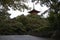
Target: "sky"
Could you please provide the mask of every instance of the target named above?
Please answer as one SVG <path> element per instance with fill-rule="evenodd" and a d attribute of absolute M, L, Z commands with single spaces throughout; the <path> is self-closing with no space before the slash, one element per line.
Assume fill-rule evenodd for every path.
<path fill-rule="evenodd" d="M 9 7 L 10 10 L 8 12 L 12 15 L 9 17 L 13 18 L 23 14 L 26 15 L 30 14 L 28 13 L 29 11 L 33 10 L 33 3 L 29 1 L 27 5 L 32 8 L 31 9 L 31 10 L 26 10 L 23 12 L 22 12 L 18 10 L 13 10 L 13 9 Z M 39 15 L 45 11 L 46 10 L 48 10 L 48 7 L 45 6 L 41 7 L 39 3 L 35 5 L 34 4 L 34 8 L 39 11 L 41 12 L 39 13 L 37 14 Z M 47 13 L 43 16 L 46 17 L 47 17 L 48 13 Z"/>

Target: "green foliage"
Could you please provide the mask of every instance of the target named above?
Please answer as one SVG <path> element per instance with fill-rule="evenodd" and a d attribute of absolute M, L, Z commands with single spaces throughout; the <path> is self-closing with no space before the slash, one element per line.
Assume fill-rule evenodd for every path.
<path fill-rule="evenodd" d="M 54 12 L 50 12 L 49 18 L 48 19 L 51 27 L 53 27 L 53 29 L 58 30 L 60 25 L 59 26 L 60 23 L 59 19 L 60 20 L 59 16 L 60 18 L 60 14 L 55 14 Z"/>
<path fill-rule="evenodd" d="M 4 18 L 2 19 L 1 17 L 2 22 L 1 20 L 0 27 L 0 35 L 6 35 L 10 34 L 8 35 L 15 34 L 32 34 L 32 36 L 34 32 L 41 32 L 39 31 L 43 29 L 40 28 L 48 27 L 47 23 L 48 24 L 48 22 L 46 21 L 47 20 L 42 18 L 38 15 L 28 15 L 26 16 L 22 15 L 20 16 L 19 16 L 13 19 L 10 19 L 6 20 L 7 16 L 4 20 Z M 3 15 L 2 16 L 3 18 Z M 44 23 L 44 24 L 43 25 L 43 23 Z"/>
<path fill-rule="evenodd" d="M 15 10 L 20 10 L 21 12 L 21 9 L 28 9 L 28 7 L 22 2 L 26 2 L 28 0 L 23 1 L 25 0 L 0 0 L 0 5 L 2 5 L 3 6 L 5 10 L 9 10 L 8 6 L 9 7 L 10 7 Z"/>
<path fill-rule="evenodd" d="M 7 14 L 3 13 L 1 13 L 0 18 L 1 22 L 0 20 L 0 35 L 12 35 L 10 34 L 17 35 L 15 34 L 19 35 L 21 35 L 25 34 L 23 35 L 27 34 L 32 35 L 46 37 L 50 37 L 54 35 L 52 34 L 54 34 L 56 30 L 60 30 L 60 24 L 59 26 L 60 22 L 60 14 L 55 14 L 55 12 L 51 11 L 48 18 L 43 18 L 39 15 L 31 15 L 31 14 L 26 16 L 22 15 L 12 19 L 9 19 L 9 16 Z M 56 36 L 58 33 L 60 32 L 56 33 Z M 8 17 L 7 18 L 7 16 L 8 16 Z"/>
<path fill-rule="evenodd" d="M 28 16 L 20 15 L 22 16 L 18 16 L 16 19 L 17 21 L 22 23 L 25 28 L 27 34 L 31 34 L 33 32 L 38 32 L 39 31 L 41 27 L 47 27 L 48 25 L 47 26 L 48 22 L 44 19 L 39 16 L 41 15 L 26 15 Z M 44 24 L 43 25 L 43 23 L 44 23 Z"/>

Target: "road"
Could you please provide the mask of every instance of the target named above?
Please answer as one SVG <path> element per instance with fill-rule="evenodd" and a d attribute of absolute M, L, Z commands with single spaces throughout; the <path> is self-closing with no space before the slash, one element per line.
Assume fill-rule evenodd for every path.
<path fill-rule="evenodd" d="M 27 35 L 8 35 L 4 36 L 0 36 L 0 40 L 51 40 L 53 39 L 46 38 L 38 37 Z"/>

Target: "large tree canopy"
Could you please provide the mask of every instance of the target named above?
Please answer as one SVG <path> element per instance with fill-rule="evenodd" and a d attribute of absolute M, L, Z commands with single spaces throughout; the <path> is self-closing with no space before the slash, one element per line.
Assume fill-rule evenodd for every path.
<path fill-rule="evenodd" d="M 26 1 L 28 0 L 0 0 L 0 7 L 2 5 L 6 11 L 7 9 L 8 11 L 8 7 L 12 7 L 12 9 L 18 9 L 19 10 L 24 9 L 28 9 L 28 8 L 24 3 L 28 2 Z"/>
<path fill-rule="evenodd" d="M 60 14 L 60 0 L 37 0 L 32 0 L 32 2 L 38 1 L 35 3 L 39 3 L 39 1 L 40 1 L 41 6 L 42 5 L 45 5 L 49 7 L 51 7 L 47 10 L 43 13 L 43 14 L 47 12 L 48 10 L 51 11 L 52 11 L 58 14 L 59 12 Z"/>
<path fill-rule="evenodd" d="M 28 9 L 28 5 L 27 7 L 24 3 L 25 3 L 30 0 L 0 0 L 0 5 L 4 5 L 2 6 L 6 9 L 8 9 L 8 6 L 13 8 L 14 9 L 18 9 L 19 10 L 24 9 Z M 32 0 L 32 2 L 38 1 L 36 2 L 39 3 L 39 1 L 41 5 L 42 4 L 49 6 L 51 10 L 57 13 L 59 13 L 60 9 L 60 5 L 58 4 L 60 4 L 60 0 Z"/>

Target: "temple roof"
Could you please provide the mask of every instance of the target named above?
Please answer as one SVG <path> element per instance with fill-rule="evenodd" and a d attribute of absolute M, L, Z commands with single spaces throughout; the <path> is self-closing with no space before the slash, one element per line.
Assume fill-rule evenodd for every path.
<path fill-rule="evenodd" d="M 33 13 L 33 12 L 37 13 L 41 12 L 34 9 L 28 12 L 29 13 Z"/>

